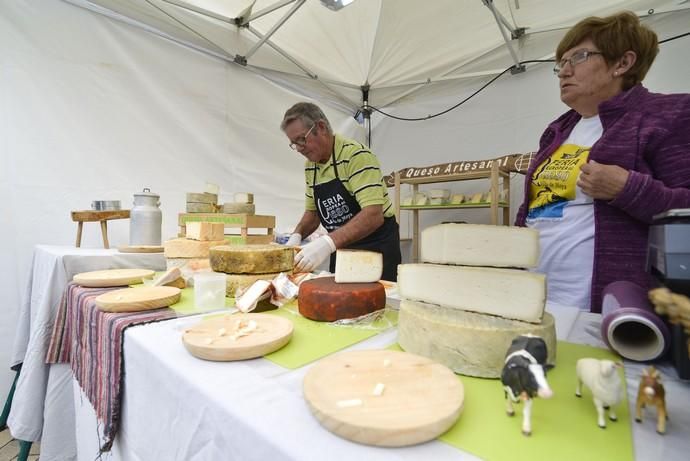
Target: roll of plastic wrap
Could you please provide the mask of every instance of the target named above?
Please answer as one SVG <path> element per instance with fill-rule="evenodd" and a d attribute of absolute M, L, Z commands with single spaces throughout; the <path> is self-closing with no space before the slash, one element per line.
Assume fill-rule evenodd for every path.
<path fill-rule="evenodd" d="M 670 345 L 671 338 L 668 326 L 654 311 L 652 306 L 648 299 L 646 290 L 634 283 L 626 281 L 619 281 L 608 284 L 603 291 L 602 320 L 601 331 L 602 337 L 609 347 L 625 358 L 637 361 L 648 361 L 657 359 L 665 353 Z"/>

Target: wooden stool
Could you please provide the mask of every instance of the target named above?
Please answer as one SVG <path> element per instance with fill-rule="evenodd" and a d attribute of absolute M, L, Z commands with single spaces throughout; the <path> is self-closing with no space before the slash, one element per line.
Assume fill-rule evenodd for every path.
<path fill-rule="evenodd" d="M 97 211 L 89 210 L 83 211 L 71 211 L 71 217 L 73 221 L 78 222 L 78 229 L 76 241 L 76 247 L 80 247 L 83 225 L 84 222 L 100 222 L 104 246 L 104 248 L 108 249 L 109 245 L 107 233 L 107 221 L 117 219 L 126 219 L 130 218 L 130 210 Z"/>

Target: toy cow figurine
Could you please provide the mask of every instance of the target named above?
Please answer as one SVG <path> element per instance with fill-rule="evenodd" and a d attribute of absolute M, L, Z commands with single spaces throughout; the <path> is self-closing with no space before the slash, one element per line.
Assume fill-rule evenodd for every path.
<path fill-rule="evenodd" d="M 576 369 L 578 381 L 575 393 L 577 397 L 582 397 L 581 388 L 583 383 L 592 392 L 594 404 L 597 410 L 598 418 L 598 426 L 602 428 L 606 428 L 606 423 L 604 415 L 604 411 L 608 409 L 610 421 L 618 421 L 613 407 L 621 401 L 622 397 L 622 385 L 617 370 L 621 365 L 609 360 L 600 360 L 592 358 L 581 358 L 576 365 Z"/>
<path fill-rule="evenodd" d="M 526 335 L 516 337 L 512 342 L 506 354 L 505 363 L 501 375 L 501 381 L 504 386 L 506 400 L 507 404 L 506 409 L 508 416 L 514 416 L 513 402 L 518 403 L 522 400 L 525 404 L 523 411 L 522 433 L 527 436 L 531 435 L 531 413 L 532 399 L 536 396 L 543 398 L 550 398 L 553 394 L 546 380 L 545 374 L 547 355 L 547 349 L 545 341 L 539 337 Z"/>
<path fill-rule="evenodd" d="M 660 380 L 660 374 L 653 366 L 648 369 L 643 370 L 638 391 L 636 407 L 636 415 L 635 419 L 638 423 L 642 421 L 642 410 L 648 405 L 656 406 L 657 414 L 657 432 L 664 435 L 666 428 L 666 420 L 668 419 L 665 402 L 665 390 Z"/>

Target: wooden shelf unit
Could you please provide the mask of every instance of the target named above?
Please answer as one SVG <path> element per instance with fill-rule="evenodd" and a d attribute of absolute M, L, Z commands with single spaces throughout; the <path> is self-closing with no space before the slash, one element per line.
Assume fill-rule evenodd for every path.
<path fill-rule="evenodd" d="M 412 253 L 415 262 L 419 260 L 419 210 L 438 210 L 490 208 L 491 225 L 499 225 L 499 210 L 502 210 L 502 225 L 510 225 L 510 172 L 500 168 L 498 162 L 494 162 L 490 171 L 473 172 L 473 171 L 438 176 L 411 178 L 401 178 L 399 171 L 395 172 L 394 179 L 394 197 L 396 217 L 400 222 L 400 211 L 413 211 L 413 220 Z M 412 206 L 401 206 L 401 185 L 406 184 L 411 185 L 413 198 L 417 192 L 419 184 L 429 184 L 472 180 L 489 179 L 490 185 L 490 202 L 486 203 Z M 502 189 L 504 196 L 504 201 L 499 202 L 500 193 Z"/>

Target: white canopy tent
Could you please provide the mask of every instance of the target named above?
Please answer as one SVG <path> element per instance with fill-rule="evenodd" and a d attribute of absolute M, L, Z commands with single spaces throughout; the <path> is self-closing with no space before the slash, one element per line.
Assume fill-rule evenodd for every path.
<path fill-rule="evenodd" d="M 629 9 L 639 14 L 664 40 L 690 30 L 690 3 L 684 0 L 649 1 L 479 0 L 359 0 L 337 12 L 324 8 L 319 1 L 175 0 L 13 0 L 0 3 L 0 189 L 5 219 L 0 230 L 2 261 L 0 289 L 6 302 L 0 312 L 0 396 L 6 396 L 13 376 L 6 367 L 18 359 L 11 354 L 17 313 L 24 297 L 33 246 L 40 243 L 72 245 L 77 231 L 68 211 L 88 208 L 93 199 L 115 199 L 128 206 L 134 193 L 147 186 L 161 195 L 164 239 L 176 234 L 176 214 L 184 208 L 184 193 L 202 190 L 206 181 L 221 185 L 221 201 L 229 201 L 234 191 L 250 191 L 256 195 L 257 213 L 277 215 L 278 231 L 290 231 L 301 215 L 303 195 L 302 159 L 287 148 L 287 140 L 278 128 L 284 110 L 298 100 L 311 99 L 322 105 L 337 131 L 364 140 L 367 131 L 352 117 L 364 107 L 362 87 L 368 87 L 368 105 L 398 116 L 423 118 L 456 104 L 517 61 L 549 59 L 565 29 L 585 16 Z M 524 72 L 506 74 L 459 109 L 429 121 L 402 122 L 374 112 L 371 117 L 372 144 L 385 172 L 443 162 L 490 158 L 534 149 L 544 126 L 566 108 L 560 103 L 550 64 L 526 64 Z M 665 43 L 645 83 L 651 90 L 665 92 L 690 92 L 689 38 Z M 128 243 L 127 221 L 113 221 L 109 228 L 112 247 Z M 100 234 L 86 225 L 83 246 L 100 247 Z M 425 224 L 448 218 L 448 214 L 424 215 Z M 476 212 L 461 219 L 487 221 L 487 215 Z M 513 181 L 515 197 L 522 188 L 520 177 Z M 406 219 L 402 219 L 403 235 L 408 235 Z"/>

